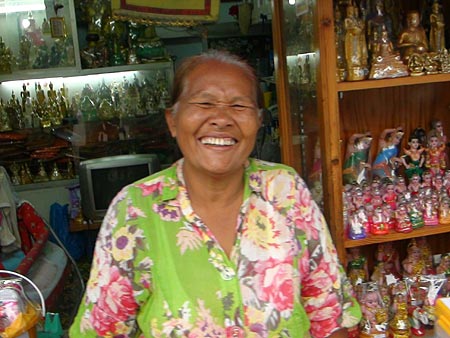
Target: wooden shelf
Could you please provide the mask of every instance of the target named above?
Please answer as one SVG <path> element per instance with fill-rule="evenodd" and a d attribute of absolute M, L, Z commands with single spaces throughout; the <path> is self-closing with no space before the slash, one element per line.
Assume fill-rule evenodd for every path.
<path fill-rule="evenodd" d="M 88 69 L 79 69 L 76 67 L 66 67 L 43 69 L 22 70 L 16 71 L 10 74 L 4 74 L 0 75 L 0 82 L 29 80 L 47 78 L 58 78 L 62 77 L 66 78 L 71 77 L 102 74 L 133 71 L 143 71 L 147 70 L 160 69 L 163 67 L 167 67 L 171 68 L 172 64 L 170 60 L 160 59 L 162 60 L 155 60 L 152 62 L 130 65 L 126 65 L 110 67 L 104 67 Z"/>
<path fill-rule="evenodd" d="M 370 80 L 348 82 L 343 82 L 337 83 L 337 91 L 340 92 L 362 90 L 391 87 L 414 85 L 420 85 L 430 83 L 445 82 L 450 81 L 450 74 L 437 74 L 433 75 L 413 76 L 388 79 Z"/>
<path fill-rule="evenodd" d="M 364 239 L 354 240 L 348 239 L 344 241 L 344 247 L 349 248 L 361 246 L 386 242 L 391 241 L 395 241 L 407 239 L 446 233 L 450 231 L 450 223 L 445 225 L 429 226 L 425 226 L 421 228 L 413 230 L 412 232 L 406 233 L 399 233 L 392 230 L 389 234 L 385 235 L 372 235 Z"/>

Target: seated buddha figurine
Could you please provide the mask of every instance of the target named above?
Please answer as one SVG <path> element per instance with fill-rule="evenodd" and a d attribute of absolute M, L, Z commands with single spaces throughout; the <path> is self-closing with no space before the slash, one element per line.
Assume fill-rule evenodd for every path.
<path fill-rule="evenodd" d="M 393 44 L 390 39 L 387 29 L 383 26 L 380 37 L 373 42 L 372 59 L 369 75 L 369 79 L 395 78 L 409 75 L 408 68 L 402 61 L 399 53 L 394 48 Z"/>
<path fill-rule="evenodd" d="M 422 54 L 428 52 L 429 48 L 428 39 L 425 31 L 420 22 L 420 13 L 416 10 L 412 10 L 407 13 L 406 22 L 406 27 L 402 30 L 398 39 L 397 46 L 400 50 L 402 59 L 406 65 L 408 63 L 409 57 L 414 53 Z"/>

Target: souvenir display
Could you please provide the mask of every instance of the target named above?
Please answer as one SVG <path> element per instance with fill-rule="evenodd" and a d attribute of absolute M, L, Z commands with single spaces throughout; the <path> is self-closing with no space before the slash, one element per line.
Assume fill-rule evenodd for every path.
<path fill-rule="evenodd" d="M 438 1 L 430 1 L 422 7 L 422 16 L 418 9 L 413 8 L 403 13 L 399 5 L 392 1 L 376 0 L 372 1 L 361 1 L 358 5 L 353 2 L 338 2 L 335 8 L 335 21 L 337 77 L 338 81 L 359 81 L 367 78 L 378 79 L 411 76 L 418 76 L 426 74 L 445 73 L 450 71 L 448 52 L 445 45 L 445 20 L 443 12 L 442 3 Z"/>

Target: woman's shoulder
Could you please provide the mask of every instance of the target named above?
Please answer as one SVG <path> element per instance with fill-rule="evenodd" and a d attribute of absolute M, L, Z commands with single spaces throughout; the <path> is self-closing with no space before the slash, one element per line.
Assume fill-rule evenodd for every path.
<path fill-rule="evenodd" d="M 297 175 L 297 173 L 294 168 L 291 167 L 285 164 L 273 162 L 252 158 L 251 157 L 249 167 L 250 171 L 266 172 L 270 173 L 271 172 L 279 172 L 277 173 L 284 172 L 290 175 Z"/>

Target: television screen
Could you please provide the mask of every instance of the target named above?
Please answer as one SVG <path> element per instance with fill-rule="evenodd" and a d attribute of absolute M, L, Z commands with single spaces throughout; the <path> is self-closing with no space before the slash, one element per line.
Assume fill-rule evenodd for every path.
<path fill-rule="evenodd" d="M 89 220 L 94 221 L 99 221 L 103 218 L 110 203 L 114 197 L 123 187 L 160 170 L 160 166 L 157 156 L 153 154 L 132 154 L 128 155 L 122 155 L 105 157 L 82 161 L 80 165 L 79 175 L 80 183 L 81 204 L 84 217 Z"/>

